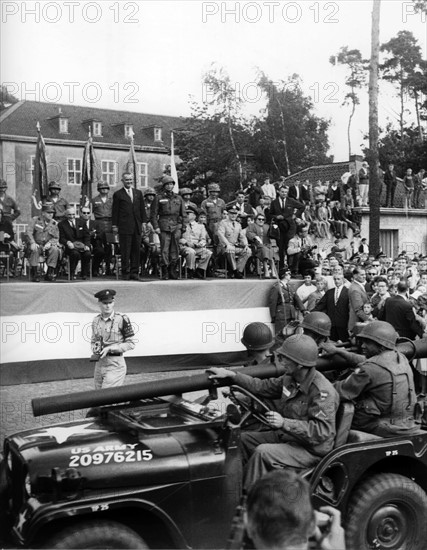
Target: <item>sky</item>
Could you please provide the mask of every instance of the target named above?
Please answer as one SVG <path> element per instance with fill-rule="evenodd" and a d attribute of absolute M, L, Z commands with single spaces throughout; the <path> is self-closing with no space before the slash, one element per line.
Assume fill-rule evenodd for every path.
<path fill-rule="evenodd" d="M 348 159 L 347 125 L 350 108 L 342 105 L 346 91 L 344 83 L 345 68 L 330 65 L 329 58 L 343 46 L 360 49 L 364 57 L 370 57 L 371 0 L 317 1 L 313 0 L 244 2 L 190 1 L 64 1 L 1 1 L 1 80 L 17 98 L 187 117 L 190 113 L 189 96 L 200 102 L 210 91 L 202 86 L 203 73 L 213 64 L 226 69 L 240 96 L 246 100 L 245 113 L 256 116 L 265 105 L 260 92 L 255 83 L 257 70 L 261 70 L 277 83 L 296 72 L 300 75 L 304 92 L 312 97 L 316 114 L 331 120 L 329 135 L 330 152 L 338 162 Z M 426 22 L 422 15 L 413 13 L 412 1 L 382 0 L 380 41 L 385 42 L 402 30 L 409 30 L 416 36 L 426 56 Z M 361 103 L 354 118 L 352 134 L 352 153 L 360 153 L 363 137 L 368 131 L 368 88 L 360 93 Z M 380 88 L 379 114 L 381 127 L 389 120 L 396 123 L 399 106 L 393 86 L 386 84 Z M 407 122 L 414 119 L 408 110 Z M 407 108 L 414 110 L 408 99 Z"/>

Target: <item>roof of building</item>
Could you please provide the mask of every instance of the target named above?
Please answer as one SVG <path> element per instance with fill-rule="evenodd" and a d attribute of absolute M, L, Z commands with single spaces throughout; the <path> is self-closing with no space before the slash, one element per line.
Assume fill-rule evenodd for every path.
<path fill-rule="evenodd" d="M 41 132 L 45 140 L 54 139 L 63 139 L 67 141 L 85 142 L 88 137 L 88 130 L 94 121 L 102 123 L 102 136 L 92 135 L 94 143 L 117 144 L 123 145 L 129 139 L 124 136 L 124 123 L 133 125 L 135 147 L 142 146 L 165 148 L 170 148 L 170 134 L 172 130 L 180 128 L 185 124 L 185 118 L 162 115 L 89 107 L 74 105 L 32 101 L 20 101 L 2 112 L 0 118 L 2 135 L 32 138 L 37 139 L 37 122 L 40 122 Z M 68 133 L 59 133 L 59 117 L 68 118 Z M 162 129 L 162 141 L 154 141 L 154 127 Z"/>
<path fill-rule="evenodd" d="M 290 183 L 294 183 L 297 181 L 304 181 L 308 179 L 311 184 L 316 183 L 319 179 L 323 182 L 336 180 L 341 181 L 341 177 L 344 173 L 349 171 L 349 161 L 344 162 L 339 162 L 322 165 L 314 166 L 304 169 L 286 178 L 285 181 Z"/>

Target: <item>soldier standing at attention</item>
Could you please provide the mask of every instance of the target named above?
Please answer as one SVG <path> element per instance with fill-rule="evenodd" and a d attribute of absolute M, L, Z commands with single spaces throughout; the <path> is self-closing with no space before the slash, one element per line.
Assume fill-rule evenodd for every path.
<path fill-rule="evenodd" d="M 61 185 L 55 181 L 51 181 L 48 186 L 49 190 L 49 194 L 46 200 L 47 203 L 52 203 L 55 211 L 54 218 L 57 222 L 67 218 L 66 217 L 66 211 L 70 206 L 68 202 L 64 197 L 60 197 Z"/>
<path fill-rule="evenodd" d="M 15 200 L 11 196 L 6 193 L 7 186 L 7 182 L 0 178 L 0 205 L 3 211 L 3 216 L 6 221 L 13 222 L 21 213 L 19 208 Z"/>
<path fill-rule="evenodd" d="M 92 211 L 95 219 L 94 227 L 97 233 L 97 237 L 102 243 L 105 255 L 106 275 L 111 275 L 111 264 L 112 252 L 111 245 L 107 241 L 107 234 L 112 233 L 112 209 L 113 201 L 112 196 L 109 196 L 110 187 L 108 183 L 99 180 L 97 187 L 99 194 L 93 198 L 91 203 L 92 207 Z M 92 266 L 93 276 L 98 276 L 99 272 L 99 264 Z"/>
<path fill-rule="evenodd" d="M 179 256 L 179 242 L 181 234 L 185 232 L 187 219 L 184 202 L 181 196 L 173 192 L 175 183 L 173 177 L 165 175 L 162 179 L 162 189 L 158 194 L 151 208 L 151 223 L 156 233 L 160 234 L 160 242 L 161 264 L 163 271 L 163 279 L 178 279 L 177 269 Z"/>
<path fill-rule="evenodd" d="M 114 311 L 114 298 L 117 291 L 110 289 L 106 289 L 98 292 L 93 296 L 98 299 L 101 313 L 96 316 L 92 323 L 92 333 L 91 342 L 93 355 L 92 357 L 96 360 L 94 378 L 95 389 L 107 388 L 122 385 L 126 375 L 126 363 L 123 354 L 127 351 L 134 349 L 135 345 L 133 328 L 128 316 Z"/>

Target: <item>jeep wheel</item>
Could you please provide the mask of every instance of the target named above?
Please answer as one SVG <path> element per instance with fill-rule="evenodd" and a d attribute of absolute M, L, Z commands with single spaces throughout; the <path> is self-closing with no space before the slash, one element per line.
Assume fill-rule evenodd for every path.
<path fill-rule="evenodd" d="M 426 518 L 427 514 L 427 496 L 420 486 L 407 477 L 397 474 L 386 473 L 373 476 L 366 480 L 358 487 L 350 498 L 345 528 L 346 536 L 346 543 L 348 550 L 358 550 L 362 548 L 384 550 L 420 550 L 425 547 L 427 536 Z"/>
<path fill-rule="evenodd" d="M 147 549 L 148 547 L 141 537 L 134 531 L 126 526 L 118 522 L 103 520 L 95 521 L 95 520 L 76 524 L 61 531 L 49 540 L 44 548 L 66 549 Z"/>

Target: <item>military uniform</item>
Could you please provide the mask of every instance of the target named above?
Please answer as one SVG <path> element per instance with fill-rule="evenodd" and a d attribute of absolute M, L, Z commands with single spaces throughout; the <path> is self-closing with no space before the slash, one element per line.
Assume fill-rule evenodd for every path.
<path fill-rule="evenodd" d="M 356 369 L 345 380 L 335 382 L 335 387 L 342 400 L 353 400 L 355 404 L 355 411 L 352 426 L 355 429 L 375 434 L 384 437 L 391 437 L 401 434 L 406 434 L 416 431 L 413 415 L 416 398 L 412 370 L 405 356 L 395 350 L 388 350 L 376 356 L 366 359 L 362 356 L 353 354 L 352 359 L 353 364 L 359 363 Z"/>
<path fill-rule="evenodd" d="M 222 216 L 224 211 L 226 207 L 226 204 L 223 199 L 210 196 L 201 202 L 201 210 L 205 211 L 207 215 L 207 223 L 209 231 L 213 234 L 217 233 L 216 232 L 216 227 L 218 223 L 222 220 Z"/>
<path fill-rule="evenodd" d="M 54 219 L 48 220 L 41 216 L 32 218 L 26 234 L 28 241 L 29 247 L 27 254 L 28 254 L 30 266 L 34 267 L 38 266 L 40 260 L 40 256 L 45 256 L 47 267 L 56 268 L 61 255 L 61 249 L 59 245 L 59 231 L 58 224 Z M 39 246 L 37 250 L 31 250 L 30 246 L 35 243 Z"/>
<path fill-rule="evenodd" d="M 311 368 L 303 382 L 299 385 L 289 375 L 263 380 L 251 377 L 239 372 L 234 379 L 234 383 L 254 393 L 258 396 L 275 399 L 276 409 L 284 419 L 284 424 L 281 429 L 259 432 L 243 432 L 241 441 L 243 460 L 246 465 L 244 483 L 246 490 L 263 475 L 274 468 L 285 467 L 301 470 L 312 467 L 333 448 L 336 433 L 335 428 L 335 418 L 339 403 L 339 397 L 332 385 L 322 374 Z"/>
<path fill-rule="evenodd" d="M 50 203 L 52 203 L 53 207 L 55 211 L 54 215 L 54 219 L 58 221 L 65 219 L 65 212 L 70 206 L 67 200 L 62 197 L 58 197 L 50 195 L 46 200 Z"/>
<path fill-rule="evenodd" d="M 91 337 L 92 351 L 99 354 L 105 346 L 115 344 L 113 354 L 109 354 L 102 358 L 98 359 L 95 365 L 94 382 L 95 380 L 95 389 L 117 386 L 122 385 L 126 375 L 126 363 L 123 354 L 127 351 L 134 349 L 135 343 L 133 339 L 134 335 L 134 331 L 128 316 L 114 311 L 108 319 L 103 319 L 101 313 L 94 318 L 92 325 L 92 339 Z"/>
<path fill-rule="evenodd" d="M 176 265 L 179 255 L 179 240 L 181 236 L 181 232 L 185 230 L 186 218 L 186 214 L 184 202 L 180 196 L 176 193 L 163 190 L 157 196 L 151 208 L 151 222 L 154 229 L 160 229 L 161 262 L 163 266 L 167 267 Z"/>
<path fill-rule="evenodd" d="M 107 241 L 107 233 L 112 233 L 112 207 L 113 201 L 112 197 L 105 196 L 105 201 L 103 195 L 99 194 L 91 201 L 92 211 L 95 219 L 93 226 L 97 234 L 97 238 L 102 244 L 106 265 L 106 271 L 108 275 L 110 272 L 110 268 L 112 253 L 111 245 Z M 97 274 L 98 272 L 95 265 L 92 270 Z"/>
<path fill-rule="evenodd" d="M 196 263 L 196 259 L 198 259 L 198 265 L 199 269 L 206 270 L 213 252 L 207 248 L 206 245 L 209 238 L 205 226 L 195 221 L 187 224 L 186 230 L 183 234 L 180 242 L 181 244 L 181 253 L 186 259 L 187 265 L 189 269 L 194 270 Z"/>
<path fill-rule="evenodd" d="M 18 206 L 16 202 L 12 197 L 6 194 L 2 197 L 0 197 L 0 208 L 2 208 L 3 212 L 4 219 L 8 221 L 13 222 L 21 213 Z"/>
<path fill-rule="evenodd" d="M 269 308 L 272 321 L 275 325 L 275 335 L 279 334 L 286 325 L 292 320 L 297 319 L 296 310 L 297 309 L 302 312 L 306 310 L 302 301 L 291 284 L 280 281 L 280 283 L 275 283 L 270 290 L 269 299 Z"/>
<path fill-rule="evenodd" d="M 243 272 L 246 264 L 252 253 L 248 246 L 248 242 L 245 234 L 243 233 L 241 223 L 227 219 L 226 220 L 222 220 L 218 223 L 217 232 L 218 239 L 221 252 L 227 256 L 227 259 L 234 272 L 235 271 Z M 235 249 L 231 252 L 225 251 L 230 244 Z"/>

